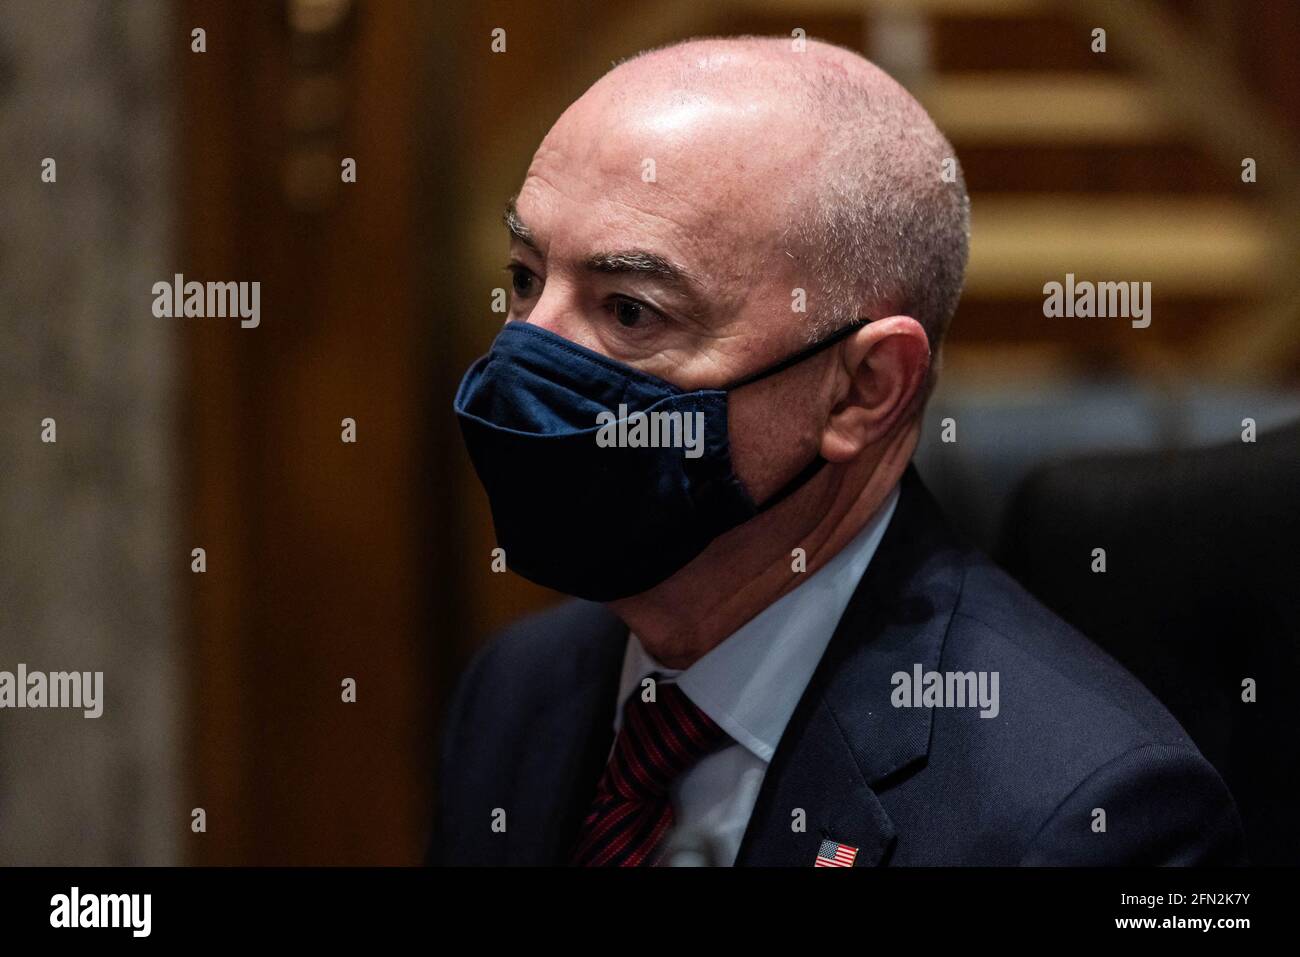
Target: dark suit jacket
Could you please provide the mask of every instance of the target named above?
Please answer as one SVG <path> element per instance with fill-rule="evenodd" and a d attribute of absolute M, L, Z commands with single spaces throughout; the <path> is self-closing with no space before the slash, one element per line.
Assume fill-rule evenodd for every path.
<path fill-rule="evenodd" d="M 859 848 L 855 865 L 1123 865 L 1244 863 L 1238 811 L 1219 776 L 1164 707 L 1116 662 L 1046 609 L 977 551 L 958 542 L 914 470 L 907 470 L 895 514 L 774 754 L 735 863 L 810 867 L 823 837 Z M 445 723 L 438 807 L 427 861 L 434 864 L 507 865 L 564 864 L 608 754 L 627 627 L 601 605 L 572 601 L 512 626 L 479 653 L 458 686 Z M 999 672 L 1000 714 L 981 719 L 978 708 L 899 708 L 891 705 L 891 674 L 922 670 Z M 504 833 L 491 828 L 495 808 L 506 812 Z M 793 812 L 806 811 L 806 831 L 792 830 Z M 1105 811 L 1105 832 L 1094 830 L 1095 808 Z"/>

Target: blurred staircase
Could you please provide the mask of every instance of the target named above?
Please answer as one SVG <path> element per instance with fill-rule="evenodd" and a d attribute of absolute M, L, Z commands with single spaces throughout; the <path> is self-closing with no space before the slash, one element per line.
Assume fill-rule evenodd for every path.
<path fill-rule="evenodd" d="M 972 196 L 972 250 L 966 290 L 949 351 L 948 366 L 1005 374 L 1009 350 L 1051 365 L 1064 362 L 1096 370 L 1161 375 L 1165 370 L 1232 381 L 1294 379 L 1300 365 L 1300 153 L 1265 102 L 1246 91 L 1225 42 L 1241 13 L 1226 2 L 1177 3 L 1154 0 L 748 0 L 735 6 L 772 16 L 771 32 L 789 33 L 793 22 L 813 35 L 856 46 L 916 94 L 954 144 Z M 1043 283 L 1063 280 L 1067 272 L 1082 280 L 1152 282 L 1153 318 L 1150 328 L 1138 330 L 1121 320 L 1049 319 L 1042 315 Z M 1242 182 L 1242 161 L 1255 159 L 1258 182 Z M 1092 51 L 1092 30 L 1106 30 L 1106 52 Z"/>

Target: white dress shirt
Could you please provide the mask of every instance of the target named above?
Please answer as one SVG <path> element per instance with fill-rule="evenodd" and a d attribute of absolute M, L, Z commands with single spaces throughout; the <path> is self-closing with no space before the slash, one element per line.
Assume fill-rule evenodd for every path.
<path fill-rule="evenodd" d="M 689 699 L 732 737 L 733 743 L 709 755 L 681 775 L 669 790 L 677 826 L 706 835 L 716 846 L 721 864 L 733 865 L 774 751 L 893 515 L 899 494 L 896 487 L 875 517 L 825 565 L 684 670 L 667 669 L 647 653 L 634 633 L 628 637 L 614 718 L 616 736 L 622 723 L 622 705 L 646 676 L 656 672 L 677 683 Z"/>

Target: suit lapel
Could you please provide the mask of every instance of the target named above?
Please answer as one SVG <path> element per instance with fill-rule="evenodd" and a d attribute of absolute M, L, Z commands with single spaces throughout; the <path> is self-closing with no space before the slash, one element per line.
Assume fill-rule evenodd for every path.
<path fill-rule="evenodd" d="M 855 867 L 886 863 L 896 834 L 877 794 L 927 757 L 932 723 L 932 709 L 893 707 L 891 676 L 920 664 L 925 671 L 937 668 L 946 632 L 963 580 L 959 549 L 952 541 L 943 518 L 911 466 L 902 479 L 899 504 L 882 540 L 775 751 L 738 854 L 736 865 L 811 866 L 824 838 L 858 848 Z M 795 829 L 799 809 L 805 813 L 803 830 Z"/>
<path fill-rule="evenodd" d="M 736 861 L 737 866 L 812 865 L 822 841 L 828 839 L 858 848 L 855 866 L 872 866 L 884 856 L 894 836 L 893 827 L 875 795 L 862 776 L 856 760 L 828 704 L 820 698 L 788 726 L 767 773 Z"/>

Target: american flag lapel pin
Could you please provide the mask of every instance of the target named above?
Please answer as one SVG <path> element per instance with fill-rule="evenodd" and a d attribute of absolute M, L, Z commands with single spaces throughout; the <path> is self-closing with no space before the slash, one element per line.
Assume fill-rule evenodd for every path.
<path fill-rule="evenodd" d="M 814 867 L 851 867 L 858 852 L 857 848 L 830 840 L 823 840 L 814 863 Z"/>

